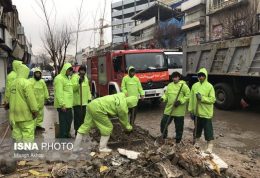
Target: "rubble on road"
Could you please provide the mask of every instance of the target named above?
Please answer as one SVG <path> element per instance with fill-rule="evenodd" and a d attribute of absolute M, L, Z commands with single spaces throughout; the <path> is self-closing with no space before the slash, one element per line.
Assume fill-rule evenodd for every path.
<path fill-rule="evenodd" d="M 156 178 L 160 177 L 169 178 L 192 177 L 203 175 L 207 175 L 210 177 L 223 177 L 226 173 L 226 169 L 218 169 L 219 171 L 212 169 L 206 164 L 208 160 L 214 161 L 214 159 L 205 156 L 190 143 L 192 142 L 188 140 L 177 145 L 172 140 L 168 140 L 165 145 L 156 148 L 153 143 L 155 139 L 146 131 L 136 126 L 134 132 L 129 135 L 125 134 L 117 124 L 115 124 L 114 132 L 111 136 L 110 142 L 116 143 L 121 149 L 114 149 L 112 153 L 108 154 L 102 154 L 97 151 L 98 150 L 97 146 L 92 149 L 86 148 L 89 152 L 83 151 L 77 154 L 80 155 L 88 154 L 88 159 L 84 159 L 80 156 L 78 159 L 63 161 L 48 160 L 47 162 L 43 160 L 37 162 L 37 164 L 32 164 L 37 161 L 25 160 L 20 160 L 17 171 L 14 174 L 21 176 L 32 177 L 36 174 L 48 177 L 106 177 L 143 178 Z M 90 134 L 94 139 L 95 141 L 99 140 L 99 131 L 95 131 Z M 137 145 L 131 144 L 136 140 L 144 140 Z M 130 140 L 130 144 L 126 144 Z M 32 169 L 32 165 L 36 165 Z"/>

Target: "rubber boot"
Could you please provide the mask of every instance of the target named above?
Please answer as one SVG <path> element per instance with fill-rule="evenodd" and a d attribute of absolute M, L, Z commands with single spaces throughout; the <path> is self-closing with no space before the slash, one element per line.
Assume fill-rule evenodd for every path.
<path fill-rule="evenodd" d="M 207 144 L 207 148 L 205 152 L 207 154 L 211 154 L 213 149 L 213 145 L 214 147 L 213 142 L 214 141 L 208 141 Z"/>
<path fill-rule="evenodd" d="M 83 134 L 77 133 L 77 134 L 74 144 L 73 148 L 73 152 L 76 152 L 84 150 L 82 149 L 84 148 L 80 148 L 82 140 L 83 140 Z"/>
<path fill-rule="evenodd" d="M 113 151 L 107 147 L 108 139 L 109 141 L 110 136 L 101 136 L 100 140 L 99 151 L 100 152 L 102 152 L 109 153 Z"/>

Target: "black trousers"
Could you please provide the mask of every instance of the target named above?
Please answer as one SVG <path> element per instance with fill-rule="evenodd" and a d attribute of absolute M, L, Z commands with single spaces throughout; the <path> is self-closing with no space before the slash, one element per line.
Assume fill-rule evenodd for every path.
<path fill-rule="evenodd" d="M 202 134 L 203 129 L 204 131 L 204 136 L 206 141 L 209 141 L 214 140 L 214 135 L 213 130 L 212 119 L 203 118 L 199 117 L 197 117 L 197 125 L 196 138 L 200 138 Z"/>
<path fill-rule="evenodd" d="M 68 138 L 72 137 L 70 135 L 70 131 L 73 117 L 72 114 L 72 110 L 71 108 L 67 108 L 65 113 L 61 109 L 61 108 L 56 109 L 58 110 L 59 116 L 59 138 Z"/>
<path fill-rule="evenodd" d="M 163 133 L 163 137 L 164 139 L 167 138 L 168 134 L 168 127 L 171 123 L 174 120 L 176 136 L 176 143 L 179 143 L 181 141 L 183 133 L 184 123 L 184 116 L 179 117 L 173 116 L 172 116 L 169 118 L 169 115 L 165 115 L 164 113 L 162 120 L 161 119 L 160 130 L 162 135 Z M 169 119 L 168 124 L 167 126 L 167 120 Z M 164 131 L 165 128 L 165 133 Z"/>
<path fill-rule="evenodd" d="M 82 124 L 83 124 L 86 113 L 86 106 L 82 106 L 82 110 L 81 112 L 81 107 L 79 104 L 78 106 L 74 106 L 73 108 L 74 112 L 74 125 L 75 133 L 76 135 L 77 131 Z"/>
<path fill-rule="evenodd" d="M 131 125 L 135 125 L 134 124 L 136 118 L 137 112 L 137 105 L 136 107 L 130 108 L 129 111 L 129 120 Z"/>

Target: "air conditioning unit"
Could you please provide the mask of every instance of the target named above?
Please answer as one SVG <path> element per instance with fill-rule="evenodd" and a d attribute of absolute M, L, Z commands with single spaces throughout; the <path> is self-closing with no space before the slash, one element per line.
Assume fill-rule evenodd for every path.
<path fill-rule="evenodd" d="M 17 29 L 17 34 L 20 35 L 24 35 L 24 27 L 22 26 L 18 26 Z"/>

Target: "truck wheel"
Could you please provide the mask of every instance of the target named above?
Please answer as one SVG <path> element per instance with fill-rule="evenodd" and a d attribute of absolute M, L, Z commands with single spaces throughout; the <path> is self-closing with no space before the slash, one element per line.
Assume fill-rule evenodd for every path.
<path fill-rule="evenodd" d="M 231 86 L 225 83 L 219 83 L 214 86 L 215 90 L 216 99 L 215 106 L 220 109 L 227 110 L 229 110 L 233 108 L 235 101 L 235 95 L 233 91 L 232 90 Z"/>
<path fill-rule="evenodd" d="M 109 94 L 111 95 L 112 94 L 116 94 L 117 92 L 114 86 L 109 86 Z"/>
<path fill-rule="evenodd" d="M 98 97 L 96 92 L 95 89 L 94 84 L 92 84 L 92 89 L 91 93 L 93 97 L 93 98 L 97 98 Z"/>

